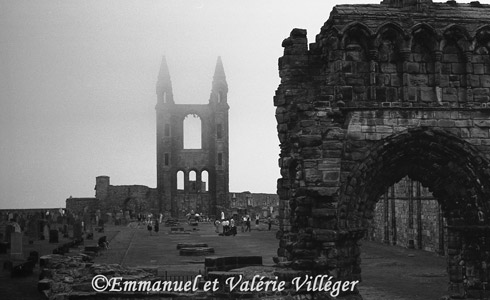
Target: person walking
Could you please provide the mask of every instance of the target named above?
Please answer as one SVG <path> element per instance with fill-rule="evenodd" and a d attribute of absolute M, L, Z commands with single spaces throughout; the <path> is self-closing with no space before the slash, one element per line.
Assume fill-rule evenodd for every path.
<path fill-rule="evenodd" d="M 156 220 L 154 226 L 154 230 L 157 235 L 159 231 L 159 222 L 160 221 Z"/>
<path fill-rule="evenodd" d="M 152 235 L 152 231 L 153 227 L 152 228 L 152 223 L 151 219 L 149 220 L 148 221 L 147 225 L 147 229 L 149 232 L 150 236 Z"/>
<path fill-rule="evenodd" d="M 270 216 L 268 218 L 268 229 L 270 232 L 272 224 L 272 220 Z"/>
<path fill-rule="evenodd" d="M 251 221 L 249 216 L 247 216 L 246 225 L 245 232 L 251 232 Z"/>

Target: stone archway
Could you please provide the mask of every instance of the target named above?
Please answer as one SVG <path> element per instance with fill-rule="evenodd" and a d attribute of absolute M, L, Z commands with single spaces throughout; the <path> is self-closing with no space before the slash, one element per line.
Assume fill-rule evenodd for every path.
<path fill-rule="evenodd" d="M 364 235 L 379 196 L 390 186 L 406 175 L 428 187 L 441 205 L 448 224 L 448 251 L 451 294 L 462 296 L 470 285 L 479 289 L 490 274 L 490 248 L 486 245 L 490 234 L 489 214 L 490 184 L 490 72 L 485 30 L 490 22 L 490 6 L 474 3 L 467 5 L 453 5 L 449 3 L 434 3 L 430 0 L 412 1 L 385 0 L 379 5 L 337 5 L 313 43 L 308 43 L 306 30 L 294 29 L 283 42 L 284 54 L 279 60 L 280 84 L 274 97 L 280 152 L 281 177 L 278 181 L 281 227 L 278 256 L 295 269 L 316 274 L 329 274 L 341 280 L 361 280 L 358 240 Z M 453 18 L 446 14 L 439 15 L 442 8 L 453 16 L 466 16 L 462 18 Z M 480 14 L 472 13 L 476 4 Z"/>
<path fill-rule="evenodd" d="M 376 203 L 387 188 L 406 176 L 418 181 L 429 188 L 441 205 L 445 217 L 448 223 L 448 271 L 451 292 L 463 296 L 467 288 L 483 289 L 482 283 L 486 281 L 488 271 L 485 266 L 490 262 L 490 243 L 487 242 L 490 237 L 488 227 L 490 218 L 489 209 L 490 181 L 489 162 L 474 146 L 445 131 L 426 128 L 415 128 L 388 137 L 371 147 L 365 159 L 359 163 L 347 178 L 339 196 L 338 216 L 338 232 L 343 232 L 343 236 L 336 241 L 336 251 L 343 253 L 351 253 L 350 264 L 345 264 L 336 271 L 344 278 L 358 278 L 356 272 L 361 272 L 359 256 L 360 252 L 357 241 L 367 229 L 373 217 L 373 213 Z"/>

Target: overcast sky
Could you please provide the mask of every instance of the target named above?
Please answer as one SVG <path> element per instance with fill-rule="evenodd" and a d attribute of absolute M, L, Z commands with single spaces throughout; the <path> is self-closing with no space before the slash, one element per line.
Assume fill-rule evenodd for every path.
<path fill-rule="evenodd" d="M 230 192 L 245 191 L 275 193 L 279 169 L 277 165 L 279 151 L 273 102 L 273 95 L 279 84 L 277 61 L 283 50 L 281 43 L 294 27 L 307 29 L 309 42 L 313 42 L 321 27 L 328 18 L 334 4 L 353 3 L 378 3 L 382 1 L 278 0 L 171 0 L 147 1 L 95 0 L 87 1 L 46 1 L 0 0 L 0 208 L 27 208 L 64 207 L 67 197 L 94 197 L 95 176 L 110 175 L 113 186 L 138 184 L 156 188 L 155 86 L 162 56 L 166 56 L 172 81 L 175 103 L 208 103 L 217 57 L 221 55 L 229 87 L 230 159 Z"/>

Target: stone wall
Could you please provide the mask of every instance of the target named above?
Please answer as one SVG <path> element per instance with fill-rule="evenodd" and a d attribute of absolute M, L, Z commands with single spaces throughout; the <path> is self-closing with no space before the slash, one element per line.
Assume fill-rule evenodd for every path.
<path fill-rule="evenodd" d="M 266 217 L 271 216 L 275 218 L 279 213 L 279 198 L 277 194 L 255 193 L 246 192 L 236 193 L 234 192 L 229 195 L 230 211 L 242 212 L 249 215 L 254 219 L 255 216 L 258 215 L 263 218 Z"/>
<path fill-rule="evenodd" d="M 308 44 L 305 30 L 293 29 L 289 37 L 283 41 L 284 55 L 279 60 L 280 83 L 274 99 L 281 152 L 279 162 L 281 177 L 278 181 L 282 229 L 278 255 L 290 262 L 293 268 L 330 274 L 343 280 L 358 280 L 361 276 L 359 239 L 364 236 L 374 217 L 376 204 L 392 185 L 407 176 L 429 188 L 441 206 L 442 214 L 448 225 L 448 253 L 451 264 L 478 266 L 478 271 L 464 275 L 472 280 L 463 282 L 458 270 L 449 268 L 451 292 L 456 296 L 462 296 L 464 289 L 481 289 L 478 276 L 487 272 L 480 266 L 487 266 L 484 253 L 490 249 L 483 241 L 490 226 L 490 162 L 490 115 L 488 79 L 490 75 L 490 6 L 477 3 L 461 4 L 454 1 L 436 4 L 429 0 L 415 1 L 384 0 L 381 5 L 336 5 L 314 43 Z M 468 251 L 476 243 L 480 243 L 478 251 Z"/>
<path fill-rule="evenodd" d="M 368 231 L 367 238 L 374 241 L 405 247 L 425 250 L 441 254 L 445 254 L 444 220 L 441 214 L 440 206 L 436 199 L 434 199 L 428 189 L 423 187 L 419 182 L 415 182 L 406 177 L 389 189 L 378 201 L 375 208 L 372 224 Z"/>
<path fill-rule="evenodd" d="M 94 213 L 97 209 L 99 209 L 101 204 L 99 200 L 96 198 L 75 198 L 71 197 L 67 199 L 66 200 L 66 208 L 72 212 L 76 214 L 82 214 L 87 210 L 86 212 L 90 213 Z"/>
<path fill-rule="evenodd" d="M 115 213 L 121 211 L 129 211 L 133 214 L 150 212 L 155 213 L 159 213 L 158 194 L 156 189 L 141 185 L 125 185 L 115 186 L 110 184 L 110 178 L 107 176 L 98 176 L 96 179 L 96 187 L 95 185 L 96 196 L 98 200 L 100 209 L 106 212 Z"/>

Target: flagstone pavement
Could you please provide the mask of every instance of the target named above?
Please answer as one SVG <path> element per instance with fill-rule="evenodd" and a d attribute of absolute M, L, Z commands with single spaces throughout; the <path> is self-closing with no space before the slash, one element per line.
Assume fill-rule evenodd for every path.
<path fill-rule="evenodd" d="M 214 248 L 216 256 L 253 255 L 262 255 L 264 265 L 273 265 L 272 257 L 276 255 L 279 241 L 275 238 L 276 226 L 269 232 L 264 224 L 259 230 L 252 228 L 252 232 L 242 233 L 239 227 L 237 236 L 218 236 L 213 225 L 208 223 L 201 223 L 196 228 L 183 223 L 182 226 L 190 233 L 186 234 L 171 234 L 168 227 L 161 226 L 158 234 L 148 232 L 145 226 L 133 223 L 129 226 L 107 226 L 105 232 L 96 234 L 93 241 L 94 245 L 100 236 L 107 235 L 111 247 L 95 259 L 97 263 L 113 263 L 131 266 L 157 268 L 160 275 L 178 276 L 191 275 L 204 271 L 204 256 L 180 256 L 176 247 L 178 243 L 205 243 Z M 370 242 L 362 242 L 362 271 L 363 281 L 358 285 L 365 300 L 436 300 L 447 294 L 446 258 L 427 252 L 383 245 Z M 0 270 L 0 299 L 8 300 L 43 299 L 36 291 L 39 270 L 37 266 L 34 274 L 24 278 L 10 278 L 10 274 L 5 270 Z M 46 241 L 37 241 L 32 245 L 26 245 L 23 252 L 27 255 L 32 250 L 38 250 L 41 255 L 50 253 L 59 244 L 50 244 Z M 0 254 L 0 263 L 8 259 L 8 254 Z M 60 244 L 69 240 L 61 239 Z M 86 240 L 86 244 L 93 243 Z"/>

